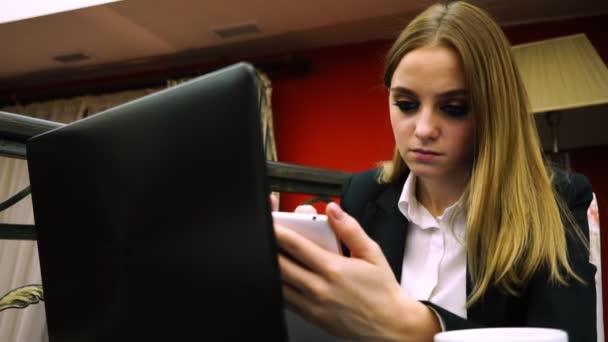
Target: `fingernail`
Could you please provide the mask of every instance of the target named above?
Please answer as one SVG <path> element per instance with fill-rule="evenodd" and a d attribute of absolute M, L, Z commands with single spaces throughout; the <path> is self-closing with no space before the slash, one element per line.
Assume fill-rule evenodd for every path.
<path fill-rule="evenodd" d="M 333 208 L 330 212 L 332 215 L 334 219 L 340 220 L 344 215 L 344 213 L 340 206 L 336 203 L 334 202 L 332 202 L 328 204 L 328 206 L 332 206 Z"/>

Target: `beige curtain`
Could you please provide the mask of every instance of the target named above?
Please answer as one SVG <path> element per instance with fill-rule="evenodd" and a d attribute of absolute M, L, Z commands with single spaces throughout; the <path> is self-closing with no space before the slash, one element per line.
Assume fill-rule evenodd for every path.
<path fill-rule="evenodd" d="M 27 241 L 0 240 L 0 297 L 9 298 L 10 293 L 24 286 L 41 283 L 40 269 L 36 241 Z M 26 342 L 48 341 L 44 306 L 41 302 L 20 308 L 8 307 L 0 312 L 0 341 Z M 67 123 L 82 117 L 86 111 L 86 104 L 81 98 L 73 99 L 57 100 L 44 103 L 35 103 L 25 106 L 19 105 L 3 108 L 3 111 L 36 117 L 57 122 Z M 4 200 L 20 190 L 29 184 L 29 179 L 26 161 L 16 159 L 0 157 L 0 199 Z M 29 196 L 0 213 L 0 223 L 34 224 L 31 198 Z"/>
<path fill-rule="evenodd" d="M 257 70 L 258 81 L 260 90 L 261 112 L 262 133 L 264 144 L 266 159 L 270 161 L 278 161 L 274 134 L 273 122 L 272 101 L 272 84 L 269 77 L 265 73 L 260 70 Z"/>
<path fill-rule="evenodd" d="M 261 108 L 260 108 L 262 131 L 263 143 L 266 159 L 270 161 L 278 161 L 276 146 L 274 135 L 272 103 L 272 84 L 270 78 L 262 70 L 256 69 L 260 95 L 260 102 Z M 277 200 L 277 205 L 280 205 L 280 192 L 273 192 Z"/>
<path fill-rule="evenodd" d="M 36 241 L 13 241 L 0 239 L 0 341 L 29 342 L 48 341 L 44 305 L 33 300 L 31 305 L 20 308 L 3 306 L 2 299 L 6 300 L 27 285 L 41 285 L 40 269 Z M 2 111 L 63 123 L 72 122 L 160 90 L 162 88 L 148 88 L 150 89 L 133 90 L 101 95 L 84 96 L 30 104 L 25 106 L 17 105 L 2 108 Z M 0 201 L 9 197 L 29 184 L 27 165 L 24 160 L 0 157 Z M 263 136 L 267 160 L 277 160 L 272 121 L 271 98 L 272 89 L 269 78 L 260 71 L 258 73 L 261 95 Z M 31 199 L 29 196 L 0 213 L 0 223 L 34 224 Z M 187 79 L 167 81 L 167 87 L 179 84 Z M 37 299 L 34 294 L 31 299 Z"/>
<path fill-rule="evenodd" d="M 14 290 L 27 285 L 36 284 L 41 284 L 40 269 L 36 241 L 27 241 L 0 240 L 0 291 L 0 297 L 5 296 Z M 0 311 L 0 341 L 47 341 L 45 312 L 43 304 L 36 304 L 21 309 L 13 308 Z M 0 198 L 5 199 L 29 184 L 26 161 L 4 158 L 0 158 Z M 0 213 L 0 223 L 18 223 L 33 224 L 34 222 L 30 197 L 27 197 L 10 208 Z"/>

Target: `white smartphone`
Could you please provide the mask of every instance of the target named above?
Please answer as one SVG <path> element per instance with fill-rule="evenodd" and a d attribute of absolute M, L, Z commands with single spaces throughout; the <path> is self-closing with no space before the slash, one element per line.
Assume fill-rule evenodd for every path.
<path fill-rule="evenodd" d="M 293 230 L 304 236 L 329 251 L 339 254 L 341 254 L 341 249 L 340 244 L 336 237 L 334 232 L 329 225 L 326 215 L 288 212 L 282 212 L 274 211 L 272 213 L 274 222 Z"/>

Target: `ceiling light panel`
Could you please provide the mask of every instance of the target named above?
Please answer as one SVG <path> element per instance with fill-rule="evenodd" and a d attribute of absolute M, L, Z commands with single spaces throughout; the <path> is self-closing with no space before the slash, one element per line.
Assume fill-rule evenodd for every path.
<path fill-rule="evenodd" d="M 0 13 L 0 24 L 10 22 L 62 12 L 109 3 L 116 2 L 122 0 L 55 0 L 51 1 L 37 0 L 21 0 L 17 1 L 13 0 L 0 0 L 0 6 L 3 10 Z"/>

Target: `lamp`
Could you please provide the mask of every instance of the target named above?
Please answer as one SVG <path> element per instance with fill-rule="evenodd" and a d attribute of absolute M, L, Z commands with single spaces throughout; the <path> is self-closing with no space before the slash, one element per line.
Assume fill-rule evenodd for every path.
<path fill-rule="evenodd" d="M 568 149 L 585 146 L 608 144 L 608 69 L 584 33 L 572 35 L 513 46 L 513 54 L 529 96 L 532 111 L 535 115 L 543 148 L 556 154 L 562 149 Z"/>

